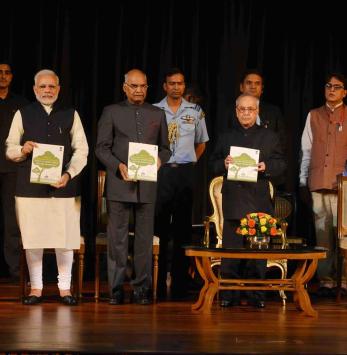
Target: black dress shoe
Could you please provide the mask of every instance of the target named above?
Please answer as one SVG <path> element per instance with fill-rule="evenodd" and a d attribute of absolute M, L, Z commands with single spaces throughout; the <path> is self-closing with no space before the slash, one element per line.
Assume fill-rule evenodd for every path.
<path fill-rule="evenodd" d="M 123 290 L 116 290 L 113 295 L 110 297 L 109 302 L 110 305 L 119 305 L 124 303 L 124 294 Z"/>
<path fill-rule="evenodd" d="M 26 305 L 33 305 L 41 303 L 42 299 L 42 297 L 41 296 L 29 295 L 30 296 L 25 296 L 22 301 L 23 304 Z"/>
<path fill-rule="evenodd" d="M 152 299 L 150 295 L 151 295 L 151 291 L 148 289 L 139 288 L 139 289 L 134 290 L 133 295 L 133 302 L 137 304 L 143 305 L 147 305 L 152 303 Z"/>
<path fill-rule="evenodd" d="M 62 303 L 66 305 L 73 306 L 78 304 L 76 303 L 78 303 L 76 298 L 71 295 L 65 295 L 67 296 L 60 297 L 61 304 Z"/>
<path fill-rule="evenodd" d="M 227 299 L 222 299 L 220 303 L 220 306 L 225 308 L 228 307 L 238 306 L 240 303 L 240 301 L 235 299 L 231 300 Z"/>
<path fill-rule="evenodd" d="M 335 296 L 332 288 L 324 287 L 325 286 L 321 287 L 317 290 L 317 296 L 320 297 L 333 297 Z"/>
<path fill-rule="evenodd" d="M 251 304 L 256 308 L 265 308 L 265 302 L 261 300 L 254 300 L 256 301 L 252 301 Z"/>
<path fill-rule="evenodd" d="M 112 305 L 119 305 L 124 303 L 124 300 L 116 297 L 111 297 L 109 300 L 109 304 Z"/>

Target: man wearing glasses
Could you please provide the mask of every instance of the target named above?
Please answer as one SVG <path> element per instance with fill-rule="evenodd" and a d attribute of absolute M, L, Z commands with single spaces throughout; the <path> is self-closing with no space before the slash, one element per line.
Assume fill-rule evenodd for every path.
<path fill-rule="evenodd" d="M 272 130 L 279 134 L 280 141 L 283 147 L 284 151 L 286 151 L 286 131 L 284 119 L 282 114 L 280 108 L 272 104 L 265 102 L 262 98 L 264 90 L 264 76 L 258 69 L 247 69 L 243 74 L 240 81 L 240 92 L 243 94 L 249 94 L 259 99 L 259 111 L 256 120 L 256 124 Z M 285 188 L 284 184 L 286 179 L 284 175 L 272 180 L 272 182 L 278 190 L 284 190 Z"/>
<path fill-rule="evenodd" d="M 128 100 L 105 107 L 98 125 L 98 134 L 96 148 L 96 155 L 106 168 L 106 190 L 108 221 L 107 231 L 108 247 L 108 277 L 110 292 L 110 304 L 115 305 L 124 303 L 124 291 L 123 286 L 126 274 L 128 250 L 129 217 L 131 212 L 134 212 L 135 226 L 135 235 L 134 256 L 135 278 L 132 282 L 133 290 L 133 302 L 143 305 L 151 303 L 152 273 L 152 247 L 154 216 L 154 204 L 156 196 L 156 184 L 148 181 L 130 181 L 128 175 L 128 156 L 129 142 L 135 142 L 156 145 L 158 146 L 158 168 L 168 160 L 170 156 L 167 127 L 164 113 L 156 107 L 145 102 L 148 87 L 146 74 L 136 68 L 125 74 L 123 89 Z"/>
<path fill-rule="evenodd" d="M 223 201 L 222 205 L 224 221 L 223 228 L 223 248 L 243 248 L 243 238 L 235 232 L 240 223 L 240 219 L 245 217 L 248 213 L 261 212 L 273 215 L 273 207 L 270 194 L 269 180 L 284 173 L 286 166 L 278 134 L 270 130 L 256 124 L 259 108 L 259 100 L 254 95 L 242 94 L 236 99 L 236 109 L 237 123 L 232 130 L 219 136 L 214 150 L 210 158 L 211 169 L 214 174 L 224 176 L 222 189 Z M 227 180 L 227 170 L 232 161 L 230 154 L 230 146 L 242 147 L 260 150 L 257 182 L 234 181 Z M 222 278 L 242 278 L 246 275 L 251 278 L 257 278 L 264 279 L 266 270 L 266 260 L 253 260 L 245 266 L 241 260 L 222 259 L 221 270 Z M 223 291 L 221 297 L 221 307 L 229 307 L 239 305 L 240 301 L 240 291 Z M 265 296 L 264 291 L 247 292 L 249 303 L 255 307 L 260 308 L 265 308 Z"/>
<path fill-rule="evenodd" d="M 346 95 L 346 79 L 341 73 L 333 73 L 326 76 L 325 93 L 326 104 L 321 107 L 311 110 L 308 115 L 302 137 L 302 158 L 300 172 L 300 187 L 308 186 L 312 199 L 312 203 L 315 221 L 316 239 L 316 245 L 329 248 L 328 258 L 318 264 L 317 275 L 320 281 L 320 287 L 318 294 L 329 296 L 333 294 L 332 289 L 335 285 L 336 267 L 336 239 L 334 231 L 337 224 L 337 181 L 336 176 L 343 171 L 347 157 L 347 109 L 343 102 Z M 347 245 L 339 245 L 343 248 L 347 248 Z"/>
<path fill-rule="evenodd" d="M 57 102 L 60 90 L 59 78 L 53 71 L 45 69 L 39 71 L 34 78 L 34 91 L 37 101 L 18 110 L 14 116 L 6 143 L 7 147 L 6 153 L 7 157 L 18 164 L 16 190 L 16 211 L 29 271 L 31 288 L 29 296 L 24 297 L 23 301 L 24 305 L 34 305 L 42 302 L 43 277 L 42 272 L 43 248 L 55 248 L 58 271 L 58 285 L 61 303 L 71 306 L 76 305 L 77 301 L 72 295 L 70 290 L 73 259 L 73 249 L 80 249 L 80 209 L 81 205 L 80 190 L 80 174 L 87 162 L 88 146 L 83 127 L 78 112 L 71 108 L 64 108 Z M 30 182 L 30 175 L 32 168 L 33 150 L 41 144 L 64 146 L 61 178 L 55 183 L 50 185 Z"/>

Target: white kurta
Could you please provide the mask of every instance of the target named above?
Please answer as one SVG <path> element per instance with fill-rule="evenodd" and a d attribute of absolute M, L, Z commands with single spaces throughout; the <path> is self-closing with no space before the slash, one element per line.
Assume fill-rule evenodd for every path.
<path fill-rule="evenodd" d="M 42 198 L 16 197 L 16 208 L 17 218 L 21 233 L 23 245 L 24 249 L 45 248 L 55 248 L 80 249 L 80 210 L 81 202 L 80 197 L 62 198 Z M 68 166 L 67 172 L 73 177 L 79 174 L 87 162 L 88 150 L 88 145 L 80 118 L 75 110 L 73 126 L 70 132 L 73 154 Z M 27 157 L 21 153 L 22 146 L 20 144 L 21 138 L 24 132 L 21 114 L 18 110 L 14 117 L 6 143 L 7 147 L 6 154 L 8 158 L 16 162 L 24 161 Z M 43 106 L 49 114 L 52 109 L 51 107 Z"/>
<path fill-rule="evenodd" d="M 80 197 L 72 198 L 34 198 L 16 197 L 16 211 L 18 223 L 21 231 L 23 246 L 24 249 L 51 248 L 80 249 L 80 210 L 81 202 Z"/>

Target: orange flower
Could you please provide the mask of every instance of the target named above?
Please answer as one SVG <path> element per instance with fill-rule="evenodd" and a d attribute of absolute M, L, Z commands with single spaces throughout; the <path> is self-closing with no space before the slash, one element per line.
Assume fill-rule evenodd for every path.
<path fill-rule="evenodd" d="M 276 227 L 272 227 L 270 230 L 270 235 L 272 236 L 276 236 L 277 235 L 277 231 Z"/>
<path fill-rule="evenodd" d="M 246 237 L 255 235 L 259 234 L 264 236 L 268 235 L 273 236 L 277 236 L 280 231 L 277 225 L 277 220 L 269 214 L 261 212 L 253 212 L 248 214 L 240 220 L 240 225 L 236 232 L 241 235 Z"/>

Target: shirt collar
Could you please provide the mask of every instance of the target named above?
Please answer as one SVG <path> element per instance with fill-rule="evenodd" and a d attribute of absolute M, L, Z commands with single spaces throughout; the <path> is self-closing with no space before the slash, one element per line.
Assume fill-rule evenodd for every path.
<path fill-rule="evenodd" d="M 342 102 L 337 105 L 333 107 L 331 107 L 326 101 L 326 105 L 328 109 L 332 112 L 336 111 L 335 110 L 343 105 L 343 102 Z"/>

